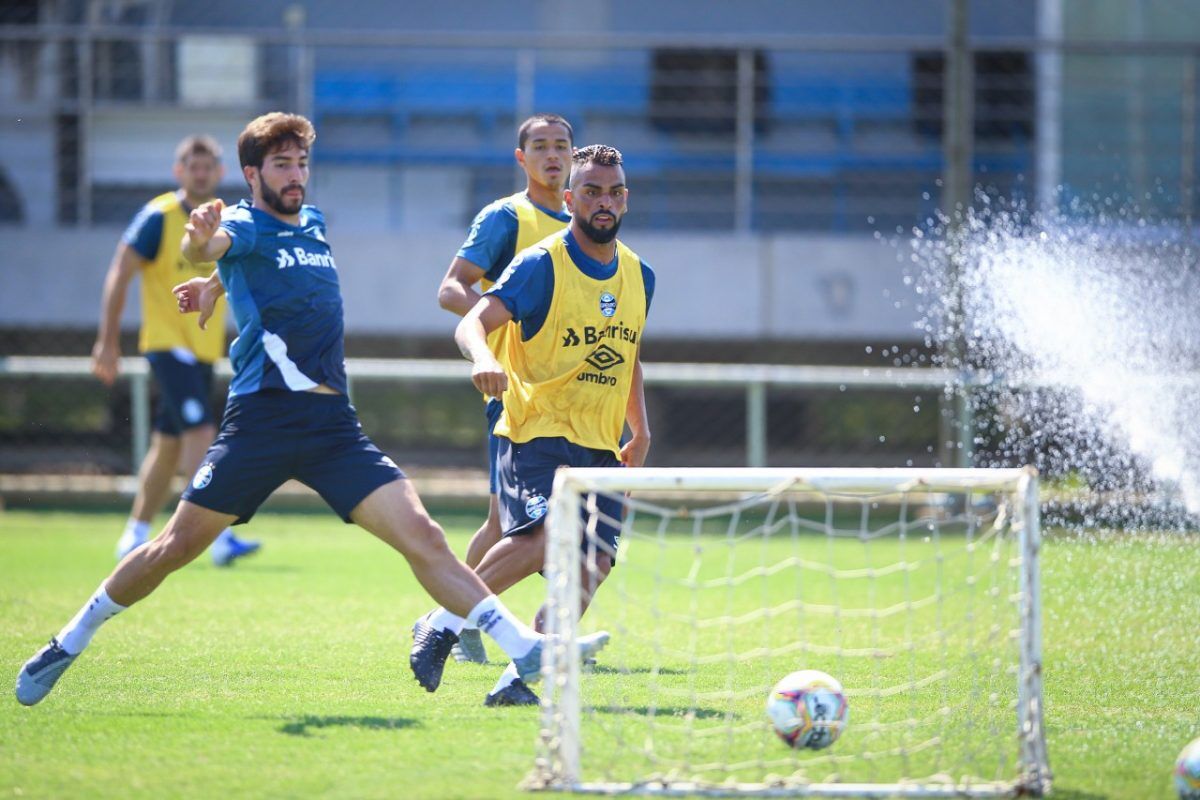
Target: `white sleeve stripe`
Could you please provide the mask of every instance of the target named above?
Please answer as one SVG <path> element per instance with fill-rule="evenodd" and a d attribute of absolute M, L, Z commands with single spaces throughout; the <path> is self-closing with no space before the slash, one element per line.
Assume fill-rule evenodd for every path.
<path fill-rule="evenodd" d="M 294 391 L 301 391 L 315 388 L 319 385 L 302 373 L 294 362 L 289 358 L 286 343 L 277 335 L 268 331 L 264 330 L 261 339 L 265 352 L 280 371 L 288 388 Z"/>

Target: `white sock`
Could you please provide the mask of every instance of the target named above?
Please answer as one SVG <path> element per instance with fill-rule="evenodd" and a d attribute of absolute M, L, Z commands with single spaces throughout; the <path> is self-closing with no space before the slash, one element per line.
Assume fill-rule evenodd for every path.
<path fill-rule="evenodd" d="M 62 648 L 71 655 L 77 655 L 87 647 L 96 632 L 102 624 L 127 608 L 110 600 L 103 583 L 91 598 L 59 633 L 56 638 Z"/>
<path fill-rule="evenodd" d="M 527 654 L 541 641 L 542 636 L 516 618 L 502 603 L 496 595 L 489 595 L 472 609 L 466 619 L 481 631 L 491 636 L 510 658 L 518 658 Z"/>
<path fill-rule="evenodd" d="M 133 535 L 139 541 L 147 541 L 149 537 L 150 527 L 150 522 L 145 521 L 141 521 L 131 517 L 127 522 L 124 533 Z"/>
<path fill-rule="evenodd" d="M 510 662 L 502 674 L 492 690 L 490 694 L 495 694 L 510 685 L 519 678 L 519 675 L 515 663 Z"/>
<path fill-rule="evenodd" d="M 427 621 L 433 628 L 447 630 L 457 635 L 461 632 L 465 624 L 465 620 L 449 611 L 440 607 L 428 616 Z"/>
<path fill-rule="evenodd" d="M 213 544 L 227 544 L 233 537 L 233 533 L 230 528 L 226 528 L 219 534 Z"/>

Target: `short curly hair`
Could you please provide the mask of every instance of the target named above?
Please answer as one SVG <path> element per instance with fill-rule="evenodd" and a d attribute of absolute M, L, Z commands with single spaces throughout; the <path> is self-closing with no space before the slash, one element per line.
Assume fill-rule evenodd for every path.
<path fill-rule="evenodd" d="M 311 122 L 303 116 L 281 112 L 272 112 L 256 118 L 249 123 L 239 136 L 237 145 L 240 164 L 243 168 L 249 166 L 261 168 L 267 155 L 289 144 L 295 144 L 306 150 L 310 150 L 316 138 L 316 132 Z"/>
<path fill-rule="evenodd" d="M 572 156 L 573 164 L 577 167 L 590 163 L 600 166 L 622 166 L 623 160 L 621 152 L 613 147 L 601 144 L 593 144 L 575 149 Z"/>

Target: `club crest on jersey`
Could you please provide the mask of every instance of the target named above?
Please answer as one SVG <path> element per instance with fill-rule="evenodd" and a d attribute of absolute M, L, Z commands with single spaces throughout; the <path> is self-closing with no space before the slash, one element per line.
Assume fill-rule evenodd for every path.
<path fill-rule="evenodd" d="M 200 490 L 208 486 L 211 482 L 214 470 L 214 464 L 209 462 L 202 465 L 196 473 L 192 481 L 192 488 Z"/>
<path fill-rule="evenodd" d="M 617 308 L 617 301 L 614 295 L 608 292 L 603 292 L 600 296 L 600 308 L 601 312 L 604 317 L 611 317 L 615 315 Z"/>
<path fill-rule="evenodd" d="M 548 507 L 547 499 L 541 495 L 535 495 L 527 500 L 525 507 L 526 516 L 531 520 L 538 520 L 546 514 Z"/>

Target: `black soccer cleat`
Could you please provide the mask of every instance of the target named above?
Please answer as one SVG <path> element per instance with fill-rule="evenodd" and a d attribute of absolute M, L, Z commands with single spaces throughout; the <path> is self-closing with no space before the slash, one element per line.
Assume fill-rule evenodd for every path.
<path fill-rule="evenodd" d="M 518 677 L 512 683 L 493 693 L 489 693 L 485 700 L 484 705 L 489 707 L 506 706 L 519 706 L 540 705 L 540 698 Z"/>
<path fill-rule="evenodd" d="M 410 653 L 410 666 L 415 677 L 420 685 L 429 692 L 435 692 L 439 686 L 446 661 L 459 637 L 448 630 L 437 630 L 428 624 L 424 617 L 416 621 L 413 628 L 413 644 Z"/>

